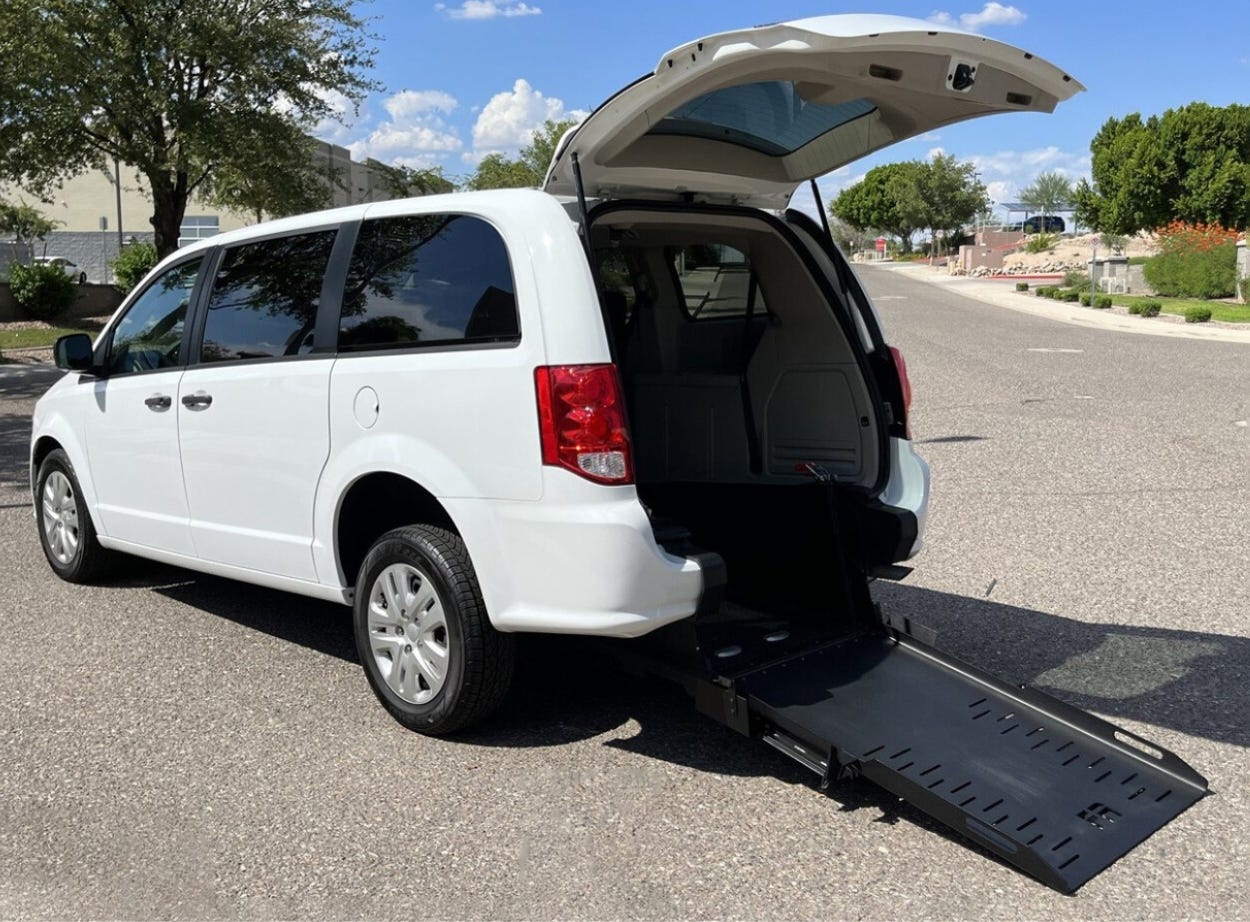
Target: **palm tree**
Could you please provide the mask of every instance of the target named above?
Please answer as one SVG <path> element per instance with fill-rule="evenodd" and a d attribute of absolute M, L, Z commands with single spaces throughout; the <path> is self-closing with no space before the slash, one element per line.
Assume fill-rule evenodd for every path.
<path fill-rule="evenodd" d="M 1045 218 L 1061 208 L 1070 208 L 1074 195 L 1072 183 L 1062 173 L 1056 171 L 1039 174 L 1032 183 L 1022 189 L 1019 195 L 1021 202 L 1034 211 L 1040 212 L 1043 218 L 1042 229 L 1047 230 Z"/>

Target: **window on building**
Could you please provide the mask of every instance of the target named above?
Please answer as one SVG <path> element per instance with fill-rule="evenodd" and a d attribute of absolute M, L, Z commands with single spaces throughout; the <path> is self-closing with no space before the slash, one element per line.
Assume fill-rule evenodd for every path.
<path fill-rule="evenodd" d="M 204 239 L 217 235 L 220 231 L 219 216 L 201 216 L 185 215 L 180 226 L 178 244 L 179 248 L 199 240 Z"/>
<path fill-rule="evenodd" d="M 211 362 L 298 355 L 311 352 L 323 279 L 337 232 L 331 230 L 266 240 L 227 249 L 213 284 L 204 330 L 200 361 Z"/>
<path fill-rule="evenodd" d="M 492 225 L 476 217 L 457 215 L 422 215 L 379 219 L 363 222 L 348 273 L 339 328 L 338 349 L 345 351 L 376 349 L 436 343 L 516 341 L 519 337 L 514 283 L 505 243 Z"/>

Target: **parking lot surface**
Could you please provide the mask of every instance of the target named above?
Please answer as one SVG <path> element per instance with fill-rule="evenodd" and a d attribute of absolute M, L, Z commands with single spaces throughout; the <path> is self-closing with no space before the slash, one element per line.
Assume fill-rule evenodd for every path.
<path fill-rule="evenodd" d="M 432 740 L 403 731 L 374 701 L 356 661 L 347 609 L 139 561 L 107 585 L 77 588 L 54 579 L 39 552 L 26 483 L 26 445 L 32 401 L 56 375 L 46 368 L 0 366 L 0 918 L 990 918 L 997 919 L 1250 918 L 1250 766 L 1250 345 L 1148 337 L 1069 325 L 989 306 L 882 268 L 864 271 L 893 341 L 905 351 L 915 392 L 912 431 L 935 474 L 927 543 L 907 581 L 874 587 L 883 603 L 939 630 L 939 646 L 1011 680 L 1034 685 L 1174 750 L 1209 778 L 1215 792 L 1070 898 L 1060 895 L 992 860 L 869 785 L 837 785 L 824 795 L 798 765 L 699 716 L 676 688 L 619 672 L 576 640 L 530 638 L 512 702 L 487 728 L 456 739 Z"/>

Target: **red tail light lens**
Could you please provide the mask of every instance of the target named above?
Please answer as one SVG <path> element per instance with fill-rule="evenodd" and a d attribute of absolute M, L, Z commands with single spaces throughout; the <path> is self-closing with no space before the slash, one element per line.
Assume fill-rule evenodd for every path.
<path fill-rule="evenodd" d="M 912 390 L 905 360 L 900 350 L 896 347 L 890 347 L 890 351 L 894 361 L 902 394 L 906 424 L 905 429 L 906 436 L 910 439 L 910 415 L 912 400 Z"/>
<path fill-rule="evenodd" d="M 538 367 L 535 372 L 543 464 L 563 467 L 594 482 L 606 484 L 626 484 L 634 482 L 627 421 L 621 383 L 616 367 L 611 364 Z"/>

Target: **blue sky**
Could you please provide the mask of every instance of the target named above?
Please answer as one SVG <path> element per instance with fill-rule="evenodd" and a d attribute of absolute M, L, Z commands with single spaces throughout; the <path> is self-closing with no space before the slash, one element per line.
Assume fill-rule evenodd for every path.
<path fill-rule="evenodd" d="M 761 23 L 838 12 L 881 12 L 949 22 L 1019 46 L 1057 64 L 1086 85 L 1088 91 L 1061 105 L 1053 115 L 1013 114 L 970 121 L 888 149 L 824 177 L 820 184 L 827 199 L 880 163 L 928 156 L 936 149 L 975 162 L 995 201 L 1008 201 L 1040 171 L 1059 170 L 1074 178 L 1088 174 L 1088 141 L 1108 117 L 1139 111 L 1147 115 L 1199 99 L 1218 105 L 1250 102 L 1250 35 L 1247 0 L 1195 0 L 1185 5 L 1159 0 L 1044 0 L 966 0 L 899 0 L 838 6 L 829 2 L 725 0 L 598 2 L 567 0 L 444 0 L 373 0 L 358 7 L 380 37 L 374 75 L 384 86 L 346 125 L 324 124 L 317 134 L 384 162 L 421 166 L 441 165 L 453 179 L 471 173 L 477 160 L 492 151 L 514 152 L 546 117 L 582 116 L 624 85 L 654 68 L 664 51 L 698 37 Z"/>

